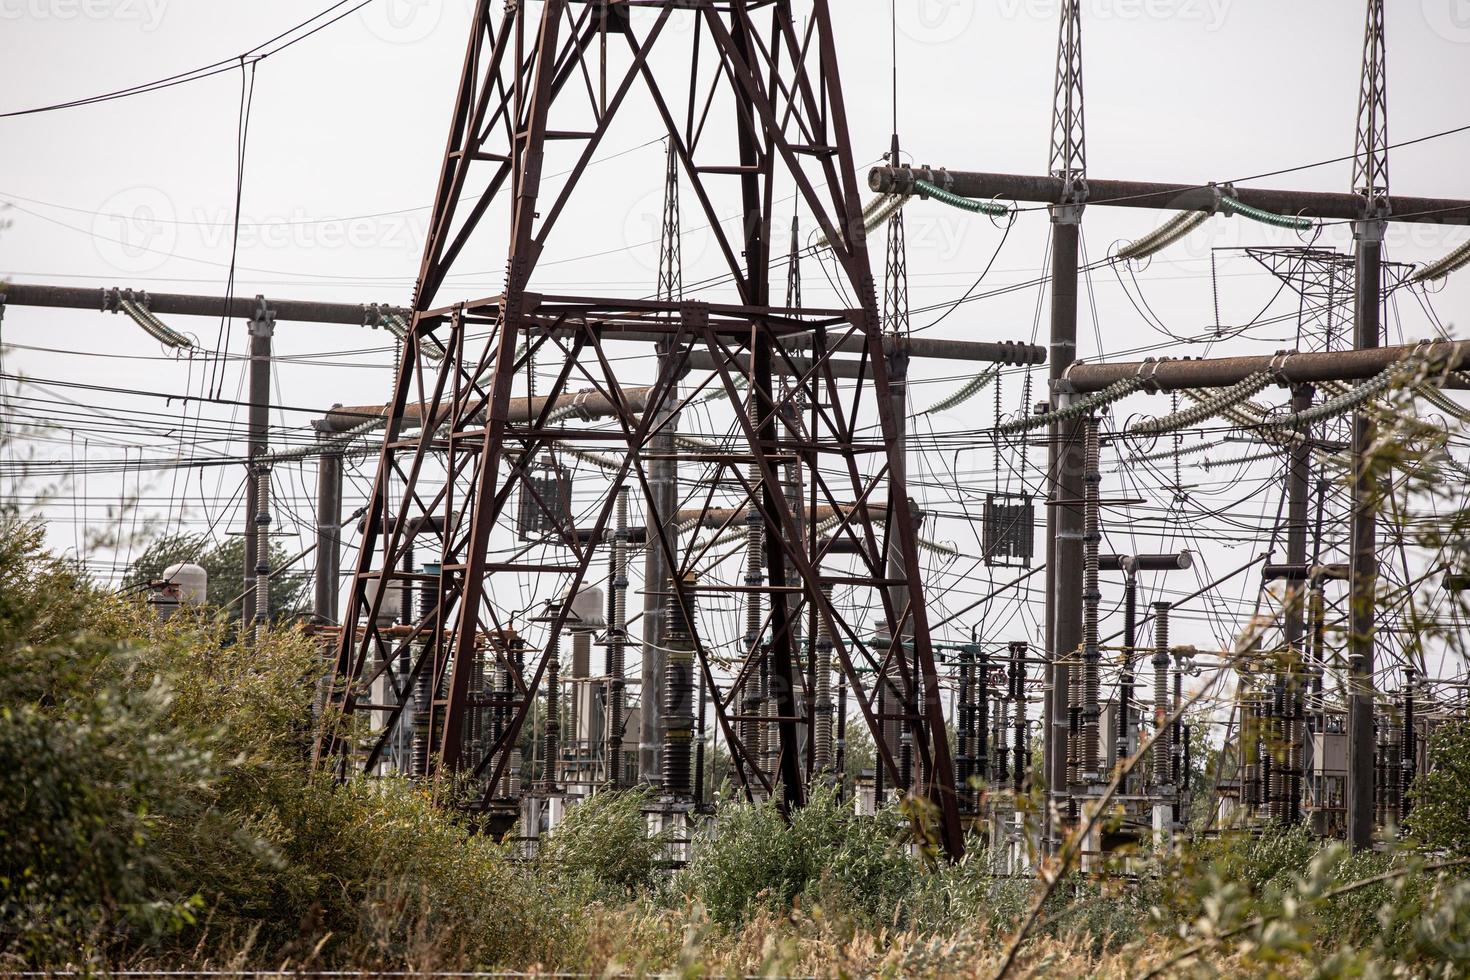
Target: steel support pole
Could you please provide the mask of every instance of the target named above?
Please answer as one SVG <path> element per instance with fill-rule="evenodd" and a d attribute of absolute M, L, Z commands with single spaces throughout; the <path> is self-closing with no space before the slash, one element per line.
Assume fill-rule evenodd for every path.
<path fill-rule="evenodd" d="M 1125 649 L 1120 677 L 1117 717 L 1115 727 L 1115 741 L 1114 764 L 1121 764 L 1129 755 L 1129 734 L 1134 693 L 1137 640 L 1137 578 L 1136 569 L 1130 566 L 1125 570 L 1124 641 Z M 1120 790 L 1126 795 L 1131 781 L 1126 775 Z"/>
<path fill-rule="evenodd" d="M 1069 659 L 1077 653 L 1082 641 L 1083 548 L 1084 531 L 1083 494 L 1083 422 L 1079 420 L 1050 424 L 1048 434 L 1047 580 L 1047 673 L 1044 738 L 1045 768 L 1050 795 L 1059 804 L 1068 793 L 1066 735 L 1068 729 Z M 1078 265 L 1080 206 L 1064 206 L 1052 210 L 1051 330 L 1049 364 L 1054 407 L 1058 407 L 1070 397 L 1061 384 L 1062 374 L 1076 357 Z"/>
<path fill-rule="evenodd" d="M 894 642 L 887 672 L 878 679 L 884 692 L 882 704 L 889 716 L 883 719 L 881 727 L 894 758 L 906 757 L 912 759 L 913 747 L 907 719 L 897 722 L 892 715 L 918 715 L 920 702 L 917 676 L 906 663 L 900 665 L 898 661 L 908 657 L 914 636 L 912 615 Z M 890 403 L 896 431 L 891 479 L 907 485 L 907 380 L 909 356 L 890 347 L 888 362 L 890 377 Z M 890 528 L 888 535 L 889 544 L 885 573 L 890 581 L 907 583 L 907 576 L 897 531 Z M 902 616 L 909 602 L 908 584 L 889 586 L 890 601 L 897 615 Z M 889 500 L 893 521 L 913 520 L 913 509 L 907 500 Z M 905 697 L 900 686 L 891 679 L 895 674 L 900 677 L 907 669 L 914 688 Z M 917 775 L 910 764 L 907 785 L 896 784 L 893 788 L 900 796 L 913 790 Z M 903 745 L 909 745 L 909 754 L 902 751 Z M 881 760 L 874 770 L 881 768 Z"/>
<path fill-rule="evenodd" d="M 244 582 L 241 622 L 247 629 L 254 625 L 258 603 L 256 594 L 257 566 L 262 553 L 268 555 L 269 537 L 257 525 L 260 470 L 258 462 L 269 450 L 270 379 L 274 322 L 274 313 L 259 300 L 248 325 L 249 337 L 247 450 L 246 503 L 243 557 L 242 562 Z"/>
<path fill-rule="evenodd" d="M 120 300 L 129 299 L 156 314 L 210 317 L 253 317 L 260 302 L 257 298 L 154 293 L 128 288 L 95 289 L 9 282 L 0 291 L 0 305 L 88 310 L 118 313 Z M 999 342 L 917 337 L 887 337 L 884 344 L 900 347 L 913 357 L 1007 364 L 1040 364 L 1044 359 L 1044 349 L 1036 345 L 1007 341 Z M 413 310 L 376 304 L 333 303 L 273 298 L 266 301 L 277 321 L 343 324 L 380 328 L 390 316 L 410 320 Z M 834 374 L 840 378 L 868 377 L 868 373 L 852 359 L 833 358 Z M 856 336 L 835 338 L 829 346 L 835 352 L 862 354 L 866 341 Z M 620 330 L 615 337 L 618 341 L 658 343 L 668 336 L 662 333 Z M 694 370 L 714 370 L 715 358 L 707 352 L 692 351 L 687 364 Z M 346 423 L 351 426 L 383 412 L 383 406 L 354 410 L 368 413 Z M 792 357 L 793 366 L 803 370 L 810 368 L 810 358 Z M 512 420 L 525 420 L 516 416 L 518 399 L 511 399 Z M 748 361 L 746 354 L 736 358 L 743 370 Z M 590 400 L 595 404 L 601 396 L 589 391 Z"/>
<path fill-rule="evenodd" d="M 1358 194 L 1241 187 L 1087 178 L 1089 204 L 1100 206 L 1177 211 L 1215 211 L 1218 207 L 1217 195 L 1229 192 L 1241 203 L 1278 214 L 1330 220 L 1354 220 L 1362 216 L 1363 198 Z M 976 172 L 930 168 L 879 166 L 868 171 L 869 188 L 876 193 L 914 193 L 914 179 L 924 180 L 960 196 L 984 200 L 999 199 L 1026 203 L 1063 204 L 1067 199 L 1067 182 L 1062 177 Z M 1383 199 L 1391 206 L 1391 221 L 1470 225 L 1470 200 L 1395 196 Z"/>
<path fill-rule="evenodd" d="M 1302 764 L 1309 750 L 1307 743 L 1309 736 L 1303 717 L 1304 667 L 1306 663 L 1305 636 L 1305 583 L 1290 581 L 1285 586 L 1283 634 L 1285 648 L 1284 675 L 1277 680 L 1285 693 L 1284 715 L 1289 758 L 1283 789 L 1286 797 L 1283 815 L 1287 824 L 1299 823 L 1301 812 Z M 1287 560 L 1289 565 L 1305 567 L 1307 563 L 1312 461 L 1310 433 L 1304 428 L 1298 433 L 1302 438 L 1293 446 L 1288 472 L 1286 528 Z M 1300 384 L 1293 387 L 1291 409 L 1294 414 L 1304 412 L 1311 407 L 1314 391 L 1311 385 Z"/>
<path fill-rule="evenodd" d="M 641 676 L 641 728 L 639 750 L 639 777 L 641 782 L 658 785 L 662 778 L 662 721 L 665 663 L 665 636 L 669 606 L 668 588 L 671 573 L 664 548 L 649 544 L 644 553 L 643 638 Z M 648 465 L 648 482 L 652 498 L 647 501 L 646 524 L 649 542 L 659 541 L 653 528 L 662 526 L 665 539 L 677 548 L 678 471 L 673 434 L 677 428 L 678 415 L 670 409 L 679 402 L 675 386 L 656 408 L 652 444 L 654 456 Z M 666 376 L 676 369 L 676 359 L 670 351 L 660 349 L 658 357 L 660 384 L 675 384 Z"/>
<path fill-rule="evenodd" d="M 1346 793 L 1348 843 L 1355 849 L 1366 849 L 1372 845 L 1374 826 L 1374 654 L 1376 559 L 1376 486 L 1369 457 L 1376 431 L 1370 412 L 1359 410 L 1354 415 L 1352 439 L 1353 502 L 1351 544 L 1351 583 L 1349 623 L 1347 786 Z M 1361 350 L 1380 346 L 1381 269 L 1384 220 L 1367 219 L 1354 222 L 1356 265 L 1355 304 L 1355 346 Z"/>
<path fill-rule="evenodd" d="M 316 562 L 314 576 L 313 619 L 319 625 L 332 625 L 338 622 L 338 602 L 342 513 L 343 457 L 340 453 L 327 452 L 318 457 Z M 329 434 L 319 429 L 317 435 L 319 442 L 330 439 Z"/>
<path fill-rule="evenodd" d="M 1282 383 L 1297 384 L 1330 381 L 1365 381 L 1392 365 L 1417 354 L 1435 365 L 1438 372 L 1451 372 L 1470 364 L 1470 341 L 1439 340 L 1423 345 L 1403 345 L 1368 349 L 1191 359 L 1161 359 L 1144 361 L 1076 363 L 1065 374 L 1066 383 L 1079 394 L 1099 391 L 1116 382 L 1146 375 L 1150 391 L 1176 391 L 1181 389 L 1227 387 L 1261 371 L 1273 371 Z M 1468 385 L 1451 374 L 1436 380 L 1444 388 L 1462 390 Z"/>

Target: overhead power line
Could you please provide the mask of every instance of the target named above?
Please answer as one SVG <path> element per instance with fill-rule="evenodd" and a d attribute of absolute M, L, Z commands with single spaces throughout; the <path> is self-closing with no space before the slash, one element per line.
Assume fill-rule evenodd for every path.
<path fill-rule="evenodd" d="M 24 116 L 95 104 L 148 93 L 199 80 L 259 62 L 300 42 L 368 5 L 374 0 L 359 0 L 347 9 L 323 20 L 353 0 L 341 0 L 290 28 L 234 56 L 183 72 L 120 89 L 59 103 L 0 113 L 0 118 Z"/>

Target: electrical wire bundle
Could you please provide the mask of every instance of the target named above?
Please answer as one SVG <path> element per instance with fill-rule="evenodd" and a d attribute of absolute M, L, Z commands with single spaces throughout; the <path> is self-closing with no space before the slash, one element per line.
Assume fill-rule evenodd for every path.
<path fill-rule="evenodd" d="M 953 394 L 935 403 L 928 408 L 917 414 L 921 417 L 946 411 L 955 407 L 967 401 L 983 390 L 998 376 L 1000 369 L 997 365 L 995 368 L 985 371 L 973 378 Z"/>
<path fill-rule="evenodd" d="M 1142 387 L 1143 381 L 1135 376 L 1114 382 L 1103 389 L 1075 400 L 1065 407 L 1045 413 L 1020 417 L 998 425 L 995 430 L 998 435 L 1011 435 L 1046 426 L 1052 423 L 1079 418 L 1099 408 L 1117 401 Z"/>
<path fill-rule="evenodd" d="M 1411 275 L 1409 281 L 1413 283 L 1418 283 L 1442 279 L 1470 263 L 1470 241 L 1467 241 L 1445 256 L 1418 269 Z"/>
<path fill-rule="evenodd" d="M 914 185 L 922 194 L 955 208 L 994 217 L 1007 216 L 1010 212 L 1009 206 L 995 201 L 982 201 L 960 196 L 922 179 L 915 179 Z"/>
<path fill-rule="evenodd" d="M 1223 413 L 1227 409 L 1248 400 L 1272 382 L 1274 375 L 1268 371 L 1259 371 L 1228 387 L 1212 394 L 1188 408 L 1157 418 L 1140 421 L 1132 427 L 1131 433 L 1141 435 L 1153 435 L 1171 432 L 1196 425 Z"/>
<path fill-rule="evenodd" d="M 195 345 L 191 339 L 164 324 L 145 307 L 129 299 L 120 299 L 117 304 L 121 310 L 151 336 L 168 346 L 178 349 L 192 349 Z"/>

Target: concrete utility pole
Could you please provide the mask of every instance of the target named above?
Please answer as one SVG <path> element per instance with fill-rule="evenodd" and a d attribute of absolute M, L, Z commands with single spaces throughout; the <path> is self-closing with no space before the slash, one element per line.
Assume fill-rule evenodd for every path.
<path fill-rule="evenodd" d="M 314 575 L 313 620 L 318 625 L 337 624 L 341 536 L 343 478 L 343 457 L 342 452 L 323 452 L 318 458 L 317 527 L 317 558 Z M 331 439 L 331 433 L 318 426 L 317 440 L 324 443 Z"/>
<path fill-rule="evenodd" d="M 245 541 L 243 558 L 244 592 L 241 621 L 242 627 L 250 628 L 269 616 L 268 574 L 269 570 L 269 470 L 263 459 L 269 450 L 269 424 L 272 348 L 275 312 L 258 296 L 249 324 L 249 408 L 248 412 Z M 257 585 L 262 564 L 266 567 L 266 588 L 257 590 Z"/>
<path fill-rule="evenodd" d="M 1352 442 L 1353 505 L 1351 560 L 1352 571 L 1349 628 L 1347 787 L 1347 837 L 1354 850 L 1372 845 L 1374 817 L 1374 678 L 1377 492 L 1369 455 L 1375 436 L 1375 425 L 1367 408 L 1361 408 L 1354 414 Z M 1383 0 L 1369 0 L 1365 33 L 1354 168 L 1354 192 L 1361 197 L 1362 213 L 1353 226 L 1356 267 L 1354 307 L 1354 343 L 1359 350 L 1377 348 L 1381 345 L 1382 244 L 1389 204 L 1387 119 Z"/>
<path fill-rule="evenodd" d="M 1083 540 L 1083 423 L 1080 419 L 1048 425 L 1047 587 L 1046 654 L 1048 661 L 1045 705 L 1044 748 L 1046 778 L 1053 801 L 1060 807 L 1069 793 L 1066 740 L 1069 721 L 1069 658 L 1082 644 Z M 1050 155 L 1050 175 L 1062 183 L 1062 195 L 1051 211 L 1051 262 L 1050 373 L 1054 409 L 1068 397 L 1061 376 L 1076 357 L 1078 270 L 1081 216 L 1087 195 L 1080 13 L 1076 0 L 1065 0 L 1061 7 Z M 1054 842 L 1056 827 L 1045 836 Z"/>

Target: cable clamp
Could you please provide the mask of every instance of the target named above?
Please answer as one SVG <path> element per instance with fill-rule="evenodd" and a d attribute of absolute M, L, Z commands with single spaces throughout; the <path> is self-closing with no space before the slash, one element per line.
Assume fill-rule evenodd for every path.
<path fill-rule="evenodd" d="M 1223 187 L 1212 180 L 1208 186 L 1211 192 L 1212 200 L 1210 214 L 1215 215 L 1220 213 L 1223 196 L 1227 195 L 1234 200 L 1238 200 L 1238 196 L 1232 183 L 1227 182 Z M 1232 212 L 1226 212 L 1227 217 L 1232 216 Z"/>
<path fill-rule="evenodd" d="M 252 336 L 270 336 L 273 332 L 275 321 L 275 312 L 269 308 L 263 295 L 257 294 L 255 298 L 256 308 L 251 318 L 250 325 L 250 332 Z"/>
<path fill-rule="evenodd" d="M 1140 364 L 1135 373 L 1135 377 L 1141 390 L 1151 394 L 1159 392 L 1162 388 L 1155 380 L 1155 375 L 1159 366 L 1170 358 L 1157 358 L 1147 357 Z"/>
<path fill-rule="evenodd" d="M 1285 372 L 1286 361 L 1298 351 L 1285 349 L 1276 351 L 1266 369 L 1273 377 L 1278 385 L 1289 388 L 1290 384 Z"/>

